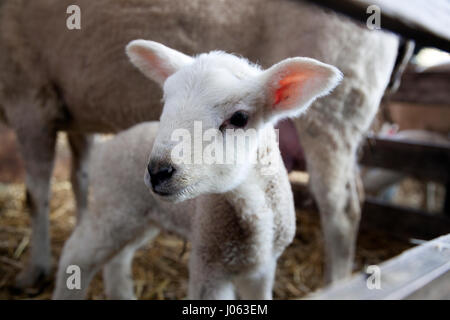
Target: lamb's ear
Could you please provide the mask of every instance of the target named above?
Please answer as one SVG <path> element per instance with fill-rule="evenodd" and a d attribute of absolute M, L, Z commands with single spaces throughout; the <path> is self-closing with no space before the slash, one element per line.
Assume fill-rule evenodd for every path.
<path fill-rule="evenodd" d="M 263 72 L 261 80 L 266 94 L 266 109 L 267 120 L 277 121 L 282 118 L 299 116 L 316 98 L 327 94 L 336 87 L 342 78 L 342 74 L 336 67 L 308 58 L 289 58 L 278 63 Z"/>
<path fill-rule="evenodd" d="M 193 62 L 193 58 L 173 49 L 156 42 L 144 40 L 134 40 L 129 43 L 126 48 L 126 53 L 131 61 L 144 75 L 153 80 L 162 86 L 167 78 L 184 66 Z"/>

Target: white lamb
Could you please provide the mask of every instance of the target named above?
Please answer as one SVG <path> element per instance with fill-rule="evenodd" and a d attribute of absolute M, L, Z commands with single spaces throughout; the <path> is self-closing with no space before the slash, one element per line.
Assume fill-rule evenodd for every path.
<path fill-rule="evenodd" d="M 106 295 L 110 298 L 131 299 L 135 297 L 130 276 L 131 261 L 135 250 L 148 240 L 155 237 L 161 228 L 174 232 L 192 242 L 189 266 L 189 299 L 232 299 L 236 294 L 243 299 L 271 299 L 277 259 L 291 242 L 295 233 L 295 213 L 292 194 L 286 170 L 281 159 L 273 124 L 281 118 L 299 115 L 317 98 L 330 92 L 339 82 L 342 76 L 337 68 L 308 58 L 293 58 L 284 60 L 265 71 L 241 58 L 218 51 L 191 57 L 155 42 L 136 40 L 128 45 L 127 52 L 132 62 L 147 76 L 164 87 L 164 109 L 159 123 L 144 123 L 127 130 L 94 150 L 90 171 L 92 181 L 89 213 L 84 216 L 66 244 L 60 261 L 54 299 L 84 298 L 93 275 L 103 266 Z M 172 138 L 181 129 L 195 138 L 196 120 L 202 124 L 202 133 L 215 129 L 210 137 L 220 146 L 225 145 L 232 128 L 237 137 L 247 136 L 248 144 L 226 148 L 226 153 L 246 154 L 246 162 L 240 163 L 234 158 L 231 164 L 174 161 L 172 153 L 179 144 Z M 67 286 L 67 267 L 75 264 L 81 268 L 81 289 L 70 290 Z M 211 141 L 193 141 L 192 158 L 198 159 L 199 153 L 211 145 Z M 141 178 L 145 170 L 145 185 Z"/>

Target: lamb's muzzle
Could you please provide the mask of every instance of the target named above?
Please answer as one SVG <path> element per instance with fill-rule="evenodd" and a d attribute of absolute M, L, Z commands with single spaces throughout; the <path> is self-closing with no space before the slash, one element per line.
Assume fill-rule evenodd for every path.
<path fill-rule="evenodd" d="M 175 172 L 176 170 L 171 164 L 150 162 L 147 167 L 148 172 L 150 179 L 151 186 L 154 192 L 162 196 L 169 195 L 172 193 L 165 191 L 168 188 L 164 188 L 165 183 L 169 181 Z"/>

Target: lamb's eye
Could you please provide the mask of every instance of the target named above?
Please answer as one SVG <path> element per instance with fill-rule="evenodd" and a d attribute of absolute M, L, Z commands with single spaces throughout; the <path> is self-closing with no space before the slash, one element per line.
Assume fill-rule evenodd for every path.
<path fill-rule="evenodd" d="M 229 121 L 232 126 L 234 126 L 238 128 L 242 128 L 246 126 L 248 122 L 248 118 L 249 118 L 248 114 L 242 111 L 236 111 L 232 116 Z"/>
<path fill-rule="evenodd" d="M 229 119 L 222 123 L 223 124 L 219 127 L 220 131 L 224 132 L 226 129 L 243 128 L 247 125 L 249 118 L 249 116 L 247 112 L 243 111 L 236 111 Z"/>

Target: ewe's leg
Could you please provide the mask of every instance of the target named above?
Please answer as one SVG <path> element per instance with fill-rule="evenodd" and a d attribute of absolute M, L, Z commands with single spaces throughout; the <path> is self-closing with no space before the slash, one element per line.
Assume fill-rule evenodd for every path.
<path fill-rule="evenodd" d="M 50 180 L 53 167 L 56 135 L 54 131 L 34 123 L 27 126 L 19 127 L 16 131 L 26 170 L 26 201 L 30 211 L 32 235 L 31 236 L 31 246 L 29 259 L 25 268 L 16 278 L 16 287 L 22 289 L 30 287 L 39 286 L 49 276 L 51 269 L 51 254 L 49 232 L 49 221 L 48 216 L 49 206 Z"/>
<path fill-rule="evenodd" d="M 351 274 L 360 217 L 360 197 L 358 190 L 355 155 L 357 142 L 359 141 L 357 132 L 348 133 L 345 129 L 335 132 L 332 126 L 327 127 L 328 132 L 322 129 L 314 123 L 309 123 L 308 127 L 303 130 L 300 135 L 307 159 L 308 172 L 310 176 L 310 187 L 319 208 L 325 244 L 325 279 L 328 284 L 346 277 Z"/>
<path fill-rule="evenodd" d="M 124 248 L 103 267 L 103 279 L 105 288 L 105 292 L 108 299 L 117 300 L 135 300 L 136 298 L 134 292 L 131 270 L 133 257 L 136 250 L 158 235 L 159 231 L 156 227 L 151 227 L 144 235 L 128 245 Z"/>
<path fill-rule="evenodd" d="M 219 266 L 206 265 L 198 255 L 192 250 L 189 265 L 189 278 L 188 299 L 199 300 L 231 300 L 235 299 L 234 287 L 230 279 L 231 277 L 223 272 Z"/>
<path fill-rule="evenodd" d="M 77 220 L 79 223 L 87 208 L 88 176 L 88 166 L 89 154 L 92 143 L 92 136 L 73 132 L 69 132 L 68 137 L 69 143 L 71 148 L 72 156 L 71 181 L 76 201 L 77 209 Z"/>
<path fill-rule="evenodd" d="M 325 281 L 331 283 L 342 279 L 351 275 L 355 253 L 361 210 L 360 203 L 356 187 L 356 177 L 350 174 L 345 184 L 339 184 L 335 186 L 336 190 L 340 190 L 341 196 L 344 200 L 344 207 L 341 207 L 341 203 L 337 206 L 333 208 L 330 204 L 332 204 L 333 200 L 327 199 L 318 201 L 320 212 L 321 221 L 324 236 L 326 265 L 325 266 Z"/>
<path fill-rule="evenodd" d="M 342 175 L 337 172 L 346 169 L 347 172 L 341 172 L 347 176 L 341 180 L 333 181 L 322 176 L 320 171 L 310 170 L 311 183 L 311 187 L 315 196 L 320 212 L 321 222 L 323 230 L 325 250 L 325 281 L 329 283 L 340 280 L 350 275 L 352 270 L 354 256 L 360 217 L 360 204 L 356 187 L 356 177 L 352 172 L 354 167 L 350 165 L 348 168 L 333 168 L 335 175 Z"/>
<path fill-rule="evenodd" d="M 266 265 L 257 273 L 239 277 L 235 280 L 235 284 L 240 298 L 244 300 L 272 300 L 272 292 L 276 268 L 276 261 L 275 259 Z"/>

